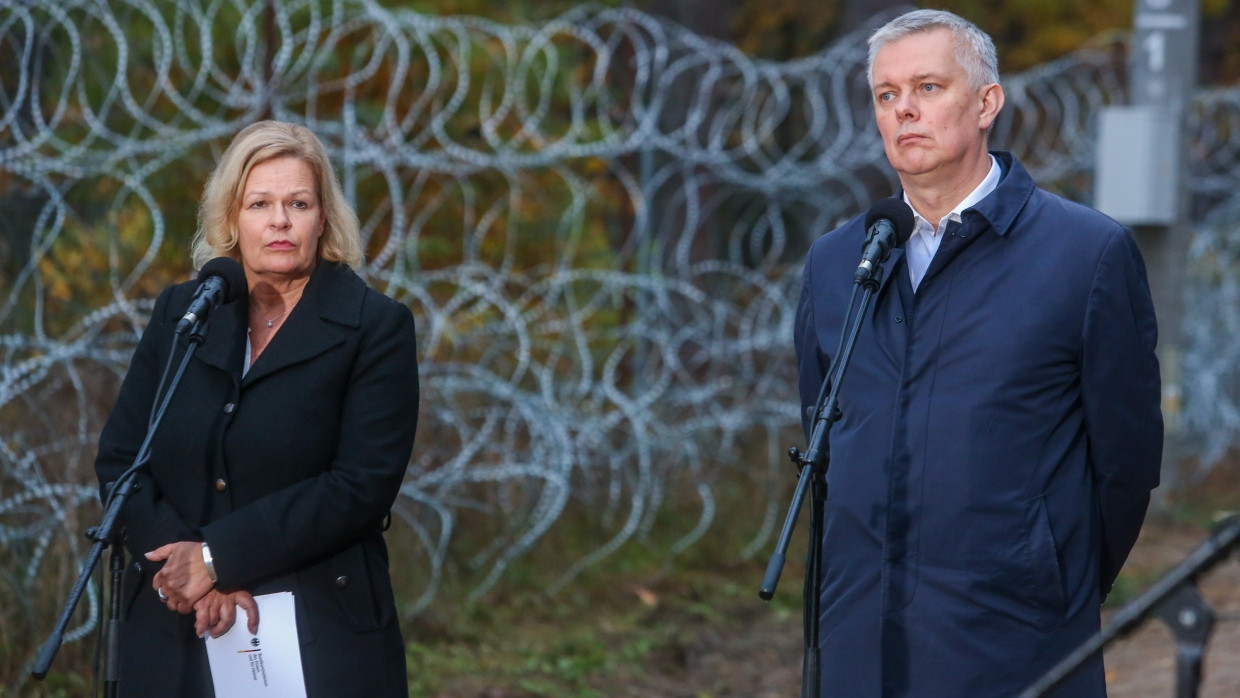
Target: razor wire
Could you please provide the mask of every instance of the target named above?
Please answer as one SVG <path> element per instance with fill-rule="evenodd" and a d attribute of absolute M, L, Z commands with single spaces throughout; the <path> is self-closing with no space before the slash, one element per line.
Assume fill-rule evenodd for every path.
<path fill-rule="evenodd" d="M 553 591 L 630 541 L 648 537 L 663 506 L 681 502 L 669 556 L 695 544 L 717 518 L 717 488 L 736 485 L 751 493 L 754 534 L 738 555 L 752 556 L 770 541 L 790 474 L 781 454 L 800 428 L 790 336 L 802 255 L 811 240 L 892 191 L 896 185 L 875 130 L 865 78 L 865 32 L 849 35 L 814 56 L 790 62 L 755 61 L 736 48 L 634 10 L 587 6 L 538 25 L 505 25 L 474 17 L 441 17 L 388 9 L 371 0 L 192 0 L 172 4 L 138 0 L 11 0 L 0 8 L 0 247 L 5 256 L 0 297 L 0 534 L 6 599 L 28 598 L 35 577 L 52 565 L 74 568 L 82 529 L 98 515 L 91 460 L 100 430 L 159 287 L 186 276 L 194 209 L 206 176 L 231 135 L 260 117 L 303 123 L 323 138 L 362 222 L 368 282 L 412 307 L 418 322 L 423 406 L 414 454 L 392 517 L 410 541 L 394 557 L 414 559 L 419 598 L 400 600 L 405 613 L 416 613 L 436 596 L 452 552 L 472 572 L 470 596 L 484 595 L 575 506 L 596 521 L 589 548 L 545 583 Z M 1096 111 L 1123 100 L 1123 70 L 1105 50 L 1088 49 L 1003 81 L 1009 99 L 991 142 L 1016 151 L 1042 185 L 1089 201 Z M 1194 191 L 1221 212 L 1236 187 L 1237 96 L 1230 91 L 1204 97 L 1194 115 Z M 1239 304 L 1230 303 L 1222 340 L 1211 332 L 1197 339 L 1206 355 L 1240 338 Z M 1226 436 L 1240 436 L 1238 415 Z"/>

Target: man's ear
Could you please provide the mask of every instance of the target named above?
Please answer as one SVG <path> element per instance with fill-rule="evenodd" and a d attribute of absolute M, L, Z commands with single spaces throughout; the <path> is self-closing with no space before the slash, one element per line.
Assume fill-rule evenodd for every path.
<path fill-rule="evenodd" d="M 1005 101 L 1005 97 L 1001 85 L 997 83 L 993 83 L 982 88 L 979 93 L 980 100 L 979 129 L 986 132 L 996 119 Z"/>

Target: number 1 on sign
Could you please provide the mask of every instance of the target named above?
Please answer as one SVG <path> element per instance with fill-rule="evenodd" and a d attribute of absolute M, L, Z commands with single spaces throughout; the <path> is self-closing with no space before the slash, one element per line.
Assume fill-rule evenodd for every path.
<path fill-rule="evenodd" d="M 1144 48 L 1149 60 L 1148 66 L 1151 73 L 1159 73 L 1164 70 L 1166 63 L 1166 36 L 1164 32 L 1160 31 L 1152 31 L 1144 39 Z"/>

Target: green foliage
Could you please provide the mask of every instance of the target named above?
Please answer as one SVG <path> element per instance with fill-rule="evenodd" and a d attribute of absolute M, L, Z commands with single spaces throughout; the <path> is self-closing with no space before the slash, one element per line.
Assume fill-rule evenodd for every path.
<path fill-rule="evenodd" d="M 921 7 L 952 11 L 976 23 L 993 37 L 998 47 L 1002 72 L 1018 72 L 1076 50 L 1101 33 L 1131 28 L 1134 0 L 1098 0 L 1092 3 L 1073 0 L 940 0 Z M 753 55 L 778 60 L 805 56 L 821 51 L 847 29 L 841 25 L 844 1 L 824 2 L 817 0 L 742 0 L 738 5 L 733 23 L 735 43 Z"/>
<path fill-rule="evenodd" d="M 1122 39 L 1132 28 L 1135 0 L 1096 0 L 1088 3 L 1077 0 L 941 0 L 931 3 L 911 3 L 926 8 L 950 10 L 976 23 L 996 40 L 1002 73 L 1020 72 L 1075 51 L 1097 40 Z M 843 25 L 846 7 L 853 4 L 869 7 L 858 0 L 737 0 L 732 17 L 732 41 L 749 54 L 774 61 L 809 56 L 824 49 L 849 29 Z M 1229 0 L 1202 0 L 1201 9 L 1202 77 L 1206 84 L 1234 84 L 1240 76 L 1240 5 Z"/>
<path fill-rule="evenodd" d="M 76 698 L 91 695 L 92 685 L 90 678 L 76 673 L 52 673 L 41 683 L 33 682 L 25 687 L 20 694 L 24 698 Z M 16 698 L 15 694 L 12 698 Z"/>
<path fill-rule="evenodd" d="M 582 0 L 506 0 L 499 2 L 492 0 L 379 0 L 380 4 L 394 9 L 403 8 L 426 14 L 439 16 L 462 15 L 476 16 L 503 23 L 531 23 L 548 20 L 583 5 Z M 617 7 L 632 3 L 622 0 L 592 0 L 591 4 L 603 7 Z"/>
<path fill-rule="evenodd" d="M 810 55 L 825 49 L 840 32 L 840 3 L 809 0 L 769 0 L 758 2 L 750 1 L 742 2 L 737 9 L 733 23 L 737 45 L 751 55 L 778 60 Z"/>
<path fill-rule="evenodd" d="M 1099 0 L 1085 3 L 1066 0 L 947 0 L 942 3 L 942 8 L 956 12 L 976 23 L 991 35 L 998 48 L 1001 71 L 1005 73 L 1022 71 L 1080 49 L 1098 36 L 1118 31 L 1125 32 L 1131 29 L 1134 5 L 1133 0 Z"/>
<path fill-rule="evenodd" d="M 617 651 L 607 636 L 597 633 L 587 624 L 548 623 L 539 620 L 537 626 L 531 626 L 528 618 L 505 618 L 502 626 L 494 620 L 480 622 L 477 628 L 480 635 L 465 641 L 449 641 L 430 644 L 408 643 L 407 664 L 412 695 L 438 695 L 453 684 L 460 684 L 462 677 L 477 677 L 492 685 L 520 688 L 533 695 L 576 696 L 591 698 L 603 695 L 589 686 L 590 678 L 613 670 L 623 662 L 637 667 L 646 654 L 629 643 Z"/>
<path fill-rule="evenodd" d="M 1156 571 L 1149 569 L 1124 569 L 1116 580 L 1110 593 L 1104 603 L 1104 609 L 1111 610 L 1117 610 L 1133 600 L 1142 592 L 1149 588 L 1160 576 Z"/>

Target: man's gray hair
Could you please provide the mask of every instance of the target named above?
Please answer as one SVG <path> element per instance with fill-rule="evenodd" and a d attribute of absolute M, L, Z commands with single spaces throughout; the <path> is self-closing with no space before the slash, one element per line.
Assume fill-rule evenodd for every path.
<path fill-rule="evenodd" d="M 978 88 L 999 82 L 998 60 L 995 45 L 991 37 L 974 24 L 951 12 L 936 10 L 915 10 L 897 17 L 874 32 L 868 40 L 869 51 L 867 66 L 867 76 L 869 84 L 873 88 L 873 64 L 878 51 L 886 44 L 913 34 L 944 28 L 951 31 L 955 40 L 955 56 L 958 63 L 966 70 L 971 87 Z"/>

